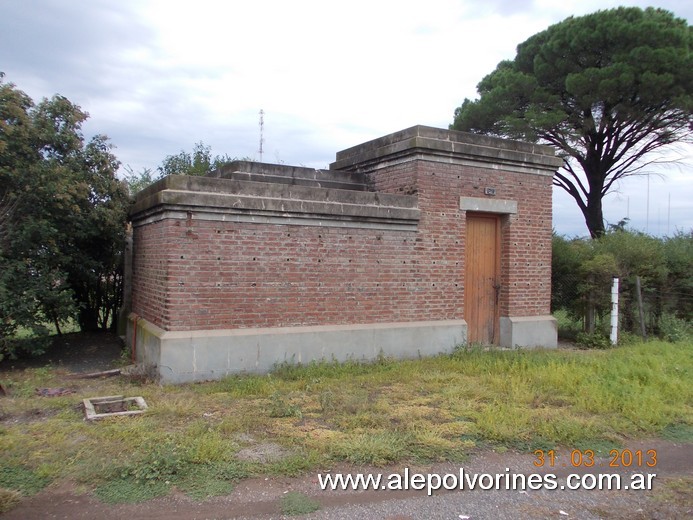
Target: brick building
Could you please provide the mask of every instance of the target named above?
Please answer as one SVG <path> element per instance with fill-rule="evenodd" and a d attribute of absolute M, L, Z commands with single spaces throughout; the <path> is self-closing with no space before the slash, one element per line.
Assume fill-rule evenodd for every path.
<path fill-rule="evenodd" d="M 562 162 L 549 147 L 417 126 L 339 152 L 329 171 L 242 161 L 229 163 L 208 177 L 169 176 L 139 193 L 131 214 L 133 227 L 132 300 L 127 334 L 139 361 L 154 366 L 164 382 L 211 379 L 238 372 L 263 372 L 282 361 L 306 363 L 314 359 L 372 359 L 378 356 L 409 357 L 447 352 L 462 343 L 475 342 L 506 346 L 556 346 L 556 324 L 550 315 L 552 175 Z"/>

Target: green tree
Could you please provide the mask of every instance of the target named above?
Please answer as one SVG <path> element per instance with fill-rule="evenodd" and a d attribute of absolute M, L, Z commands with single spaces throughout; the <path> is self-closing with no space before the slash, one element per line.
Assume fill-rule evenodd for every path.
<path fill-rule="evenodd" d="M 179 175 L 204 176 L 226 163 L 238 160 L 227 155 L 212 155 L 212 149 L 201 141 L 194 145 L 192 152 L 182 151 L 175 155 L 168 155 L 157 168 L 158 176 L 149 168 L 144 168 L 137 173 L 130 167 L 126 165 L 124 178 L 129 190 L 131 197 L 158 180 L 168 175 Z M 245 160 L 252 160 L 247 158 Z"/>
<path fill-rule="evenodd" d="M 690 140 L 693 126 L 693 76 L 692 29 L 687 22 L 664 10 L 620 7 L 580 17 L 571 17 L 533 36 L 518 46 L 515 60 L 500 62 L 496 69 L 478 84 L 479 99 L 466 100 L 456 109 L 452 129 L 545 143 L 555 146 L 564 160 L 564 166 L 555 174 L 554 183 L 572 196 L 582 212 L 592 238 L 605 233 L 602 199 L 620 179 L 637 173 L 652 160 L 653 152 L 673 143 Z"/>
<path fill-rule="evenodd" d="M 166 157 L 158 168 L 160 178 L 169 175 L 176 174 L 196 176 L 202 176 L 207 174 L 225 163 L 235 160 L 226 155 L 222 156 L 218 155 L 212 156 L 211 147 L 206 145 L 200 141 L 194 145 L 192 153 L 186 151 L 182 151 L 175 155 L 170 155 Z"/>
<path fill-rule="evenodd" d="M 154 174 L 150 168 L 143 168 L 140 172 L 136 172 L 130 167 L 126 165 L 124 179 L 127 185 L 130 196 L 133 197 L 139 192 L 155 182 Z"/>
<path fill-rule="evenodd" d="M 123 256 L 129 196 L 126 184 L 115 177 L 119 163 L 111 151 L 112 147 L 105 136 L 94 136 L 82 149 L 81 159 L 74 169 L 75 176 L 85 189 L 76 201 L 79 206 L 79 218 L 73 223 L 71 239 L 64 244 L 65 251 L 69 254 L 67 266 L 68 283 L 74 292 L 79 305 L 78 322 L 82 330 L 117 329 L 117 312 L 122 303 Z"/>
<path fill-rule="evenodd" d="M 46 333 L 45 323 L 54 323 L 57 329 L 68 319 L 76 319 L 83 330 L 103 329 L 114 324 L 115 310 L 120 303 L 121 260 L 128 203 L 127 188 L 115 175 L 119 164 L 106 137 L 98 135 L 86 143 L 80 129 L 88 115 L 64 97 L 56 95 L 35 105 L 30 97 L 10 83 L 4 83 L 0 76 L 0 206 L 0 300 L 0 341 L 6 343 L 19 327 L 31 328 L 36 334 Z"/>

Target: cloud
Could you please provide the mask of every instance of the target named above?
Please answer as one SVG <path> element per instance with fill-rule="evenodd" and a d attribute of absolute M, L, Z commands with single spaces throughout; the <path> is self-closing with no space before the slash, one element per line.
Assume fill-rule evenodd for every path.
<path fill-rule="evenodd" d="M 516 46 L 530 36 L 567 17 L 618 5 L 618 0 L 573 2 L 496 0 L 438 0 L 426 3 L 402 0 L 334 2 L 304 0 L 243 2 L 138 0 L 71 2 L 59 0 L 27 0 L 0 3 L 0 71 L 36 100 L 59 92 L 91 114 L 84 128 L 86 135 L 108 134 L 122 163 L 136 170 L 156 168 L 165 156 L 189 149 L 199 140 L 212 147 L 213 153 L 244 157 L 259 157 L 259 109 L 265 109 L 264 160 L 322 168 L 332 162 L 337 151 L 416 124 L 445 127 L 452 121 L 454 109 L 467 97 L 476 97 L 476 84 L 503 59 L 513 59 Z M 690 20 L 693 2 L 662 0 L 659 4 Z M 566 204 L 556 222 L 580 222 L 579 210 Z M 629 184 L 623 184 L 623 196 L 630 192 Z M 678 198 L 672 197 L 672 214 Z"/>
<path fill-rule="evenodd" d="M 114 72 L 127 66 L 129 58 L 137 48 L 146 48 L 149 42 L 147 28 L 132 17 L 125 4 L 96 0 L 85 3 L 52 1 L 26 0 L 22 2 L 3 2 L 0 27 L 7 40 L 3 43 L 0 58 L 8 73 L 24 77 L 31 86 L 21 85 L 28 90 L 36 89 L 42 92 L 58 93 L 71 97 L 79 96 L 81 101 L 111 94 L 117 86 L 113 84 Z"/>

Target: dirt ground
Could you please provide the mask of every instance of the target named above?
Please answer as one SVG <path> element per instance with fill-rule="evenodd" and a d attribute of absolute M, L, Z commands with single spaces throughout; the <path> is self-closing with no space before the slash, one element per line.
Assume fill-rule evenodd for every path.
<path fill-rule="evenodd" d="M 120 338 L 112 334 L 96 333 L 69 333 L 55 338 L 50 349 L 38 357 L 17 360 L 7 359 L 0 360 L 0 371 L 50 366 L 63 369 L 69 372 L 93 372 L 113 368 L 119 364 L 123 350 L 123 344 Z"/>
<path fill-rule="evenodd" d="M 360 519 L 408 520 L 422 518 L 478 519 L 541 518 L 593 519 L 602 518 L 630 520 L 693 518 L 693 444 L 656 440 L 632 442 L 628 449 L 657 450 L 656 480 L 652 491 L 575 491 L 545 490 L 521 492 L 515 491 L 442 491 L 429 498 L 424 491 L 321 491 L 316 472 L 296 478 L 275 477 L 246 479 L 237 483 L 232 494 L 197 502 L 173 489 L 169 496 L 137 504 L 106 505 L 69 482 L 53 484 L 34 496 L 23 499 L 16 508 L 0 516 L 2 520 L 51 519 L 198 519 L 208 518 L 261 519 L 289 518 L 281 515 L 281 500 L 288 491 L 298 491 L 320 503 L 320 510 L 300 518 L 321 519 Z M 51 351 L 31 361 L 2 361 L 0 370 L 21 370 L 30 366 L 54 365 L 73 372 L 90 372 L 112 368 L 120 363 L 121 342 L 114 336 L 71 334 L 61 339 Z M 538 470 L 532 465 L 536 459 L 530 454 L 479 451 L 463 464 L 444 464 L 409 469 L 420 473 L 457 474 L 462 466 L 467 473 L 536 473 L 552 471 L 561 479 L 569 473 L 612 473 L 607 467 L 575 470 L 568 467 Z M 322 469 L 321 473 L 402 473 L 403 467 L 369 468 L 340 465 Z M 621 472 L 625 475 L 633 472 L 624 467 Z M 599 459 L 598 464 L 607 464 L 609 459 Z"/>

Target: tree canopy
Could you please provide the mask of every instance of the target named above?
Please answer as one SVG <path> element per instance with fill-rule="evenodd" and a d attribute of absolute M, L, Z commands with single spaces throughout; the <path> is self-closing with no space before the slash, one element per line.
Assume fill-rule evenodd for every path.
<path fill-rule="evenodd" d="M 226 163 L 235 160 L 227 155 L 222 156 L 218 155 L 212 156 L 212 149 L 201 141 L 194 145 L 192 153 L 183 150 L 175 155 L 167 155 L 158 168 L 160 179 L 166 175 L 177 174 L 199 176 L 205 175 Z"/>
<path fill-rule="evenodd" d="M 0 346 L 21 327 L 40 333 L 45 332 L 45 323 L 54 323 L 58 330 L 66 320 L 74 319 L 83 330 L 104 329 L 114 324 L 116 310 L 121 301 L 122 259 L 126 219 L 129 202 L 126 185 L 117 179 L 116 172 L 119 164 L 106 137 L 99 134 L 86 142 L 80 128 L 89 115 L 64 97 L 57 95 L 35 104 L 30 97 L 10 83 L 4 83 L 0 75 Z"/>
<path fill-rule="evenodd" d="M 479 99 L 467 99 L 456 109 L 452 129 L 545 143 L 555 146 L 564 160 L 564 166 L 555 175 L 554 184 L 567 191 L 575 200 L 583 214 L 592 238 L 606 232 L 601 201 L 618 180 L 637 173 L 652 159 L 652 152 L 673 143 L 690 140 L 693 128 L 693 78 L 692 29 L 686 21 L 665 10 L 620 7 L 580 17 L 571 17 L 533 36 L 518 46 L 515 60 L 502 62 L 477 85 Z"/>
<path fill-rule="evenodd" d="M 179 175 L 204 176 L 226 163 L 238 160 L 227 155 L 212 155 L 212 148 L 201 141 L 194 145 L 192 153 L 182 150 L 177 154 L 166 156 L 157 168 L 158 174 L 155 178 L 152 169 L 144 168 L 140 172 L 136 172 L 126 166 L 125 180 L 132 196 L 156 181 L 168 175 Z"/>

